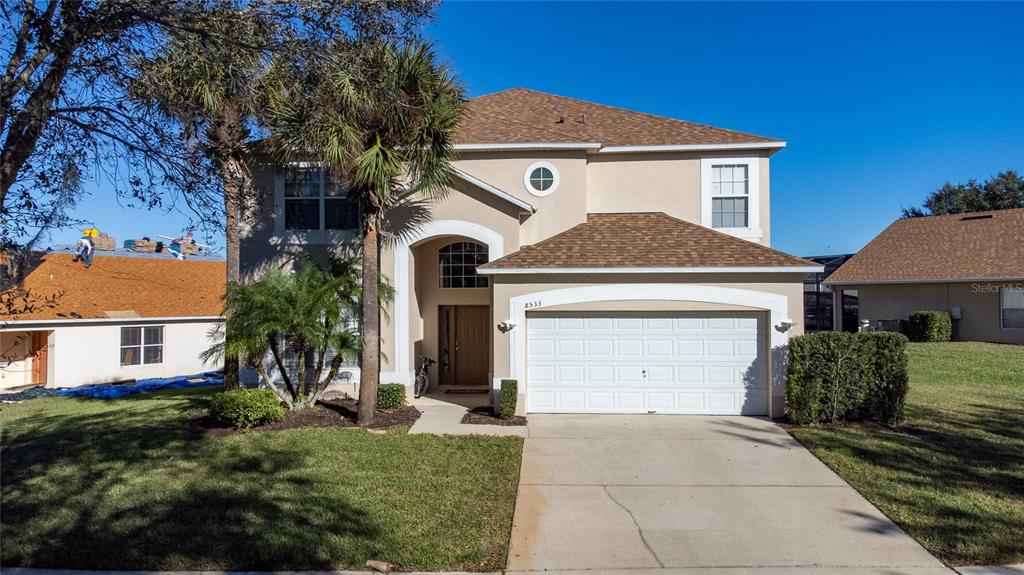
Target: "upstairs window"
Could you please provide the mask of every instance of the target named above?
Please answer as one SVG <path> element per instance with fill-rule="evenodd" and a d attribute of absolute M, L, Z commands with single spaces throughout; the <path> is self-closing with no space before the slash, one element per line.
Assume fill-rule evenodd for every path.
<path fill-rule="evenodd" d="M 1024 329 L 1024 287 L 1006 287 L 1000 289 L 1001 328 L 1005 329 Z"/>
<path fill-rule="evenodd" d="M 159 364 L 163 362 L 163 326 L 149 326 L 145 327 L 121 327 L 120 366 L 130 366 L 144 364 Z"/>
<path fill-rule="evenodd" d="M 359 215 L 357 206 L 347 198 L 347 193 L 331 175 L 329 171 L 319 167 L 291 167 L 284 170 L 284 229 L 292 231 L 343 230 L 359 229 Z"/>
<path fill-rule="evenodd" d="M 542 162 L 532 163 L 526 170 L 524 174 L 524 184 L 528 192 L 535 196 L 542 197 L 552 194 L 557 189 L 560 180 L 559 173 L 555 166 L 548 162 Z"/>
<path fill-rule="evenodd" d="M 477 267 L 489 261 L 488 247 L 474 242 L 458 242 L 442 247 L 439 252 L 439 284 L 441 288 L 488 288 L 488 277 L 477 274 Z"/>
<path fill-rule="evenodd" d="M 712 228 L 746 228 L 749 224 L 749 189 L 748 164 L 716 164 L 711 167 Z"/>

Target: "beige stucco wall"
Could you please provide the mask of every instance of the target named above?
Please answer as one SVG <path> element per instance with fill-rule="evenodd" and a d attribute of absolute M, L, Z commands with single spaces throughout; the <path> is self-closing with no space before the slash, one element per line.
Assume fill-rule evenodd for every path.
<path fill-rule="evenodd" d="M 589 193 L 587 200 L 588 211 L 596 213 L 662 211 L 674 217 L 699 224 L 701 219 L 701 202 L 700 155 L 692 153 L 656 154 L 595 154 L 591 157 L 587 172 Z"/>
<path fill-rule="evenodd" d="M 346 235 L 350 241 L 327 244 L 295 243 L 283 243 L 274 231 L 275 198 L 274 193 L 274 180 L 276 169 L 272 164 L 258 163 L 252 167 L 253 182 L 258 199 L 243 212 L 240 221 L 240 270 L 243 281 L 250 281 L 260 276 L 261 270 L 267 267 L 279 267 L 289 271 L 303 257 L 310 256 L 323 264 L 331 257 L 344 258 L 354 257 L 357 252 L 353 247 L 358 237 L 351 233 Z"/>
<path fill-rule="evenodd" d="M 984 341 L 1002 343 L 1024 344 L 1024 330 L 1003 330 L 1000 325 L 1000 306 L 998 284 L 981 282 L 977 283 L 910 284 L 889 284 L 849 286 L 848 289 L 857 289 L 859 294 L 859 316 L 861 320 L 907 319 L 913 311 L 932 310 L 949 312 L 956 307 L 962 308 L 962 320 L 954 320 L 954 339 L 968 341 Z"/>
<path fill-rule="evenodd" d="M 587 171 L 588 211 L 596 213 L 660 211 L 674 217 L 695 223 L 701 224 L 701 154 L 693 152 L 665 153 L 595 154 L 590 155 Z M 759 224 L 762 234 L 760 243 L 770 246 L 770 159 L 765 155 L 760 157 L 758 166 L 759 210 Z"/>
<path fill-rule="evenodd" d="M 523 220 L 519 234 L 519 244 L 529 245 L 561 232 L 586 221 L 587 201 L 587 157 L 584 151 L 558 152 L 541 152 L 497 153 L 462 153 L 455 163 L 458 168 L 534 206 L 538 212 Z M 527 168 L 536 161 L 545 161 L 551 163 L 559 173 L 560 183 L 556 190 L 548 196 L 538 197 L 526 191 L 523 179 Z"/>

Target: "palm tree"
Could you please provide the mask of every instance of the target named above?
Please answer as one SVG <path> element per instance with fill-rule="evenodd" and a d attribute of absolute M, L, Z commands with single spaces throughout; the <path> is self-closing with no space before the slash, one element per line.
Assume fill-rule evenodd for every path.
<path fill-rule="evenodd" d="M 261 81 L 265 68 L 263 53 L 256 47 L 266 43 L 259 22 L 240 18 L 231 23 L 231 31 L 215 35 L 200 35 L 186 31 L 180 33 L 160 52 L 137 63 L 140 74 L 132 92 L 135 97 L 157 108 L 183 125 L 186 138 L 198 143 L 222 187 L 225 221 L 227 284 L 240 283 L 240 262 L 239 213 L 246 193 L 252 191 L 251 176 L 247 160 L 250 135 L 249 124 L 260 109 Z M 229 354 L 225 359 L 225 390 L 239 387 L 237 357 Z M 248 43 L 228 41 L 224 38 L 250 38 Z"/>
<path fill-rule="evenodd" d="M 257 282 L 229 285 L 226 299 L 229 312 L 217 343 L 203 354 L 204 361 L 217 360 L 225 356 L 241 357 L 260 374 L 260 387 L 272 389 L 291 411 L 313 407 L 336 377 L 346 358 L 353 360 L 359 349 L 359 337 L 353 323 L 359 311 L 361 273 L 354 263 L 335 261 L 323 268 L 310 260 L 303 260 L 293 274 L 276 268 L 268 269 Z M 280 376 L 279 380 L 273 377 L 267 365 L 268 351 Z M 307 370 L 307 357 L 313 353 L 313 372 Z M 333 352 L 329 365 L 325 359 Z M 294 362 L 288 361 L 288 354 L 294 357 Z"/>
<path fill-rule="evenodd" d="M 447 66 L 439 61 L 429 44 L 418 42 L 403 43 L 375 42 L 353 48 L 338 44 L 327 47 L 322 56 L 299 70 L 281 74 L 291 79 L 278 82 L 284 88 L 271 100 L 270 127 L 276 147 L 285 161 L 312 160 L 324 163 L 348 190 L 348 196 L 360 209 L 362 268 L 362 348 L 358 422 L 364 426 L 373 423 L 380 369 L 380 307 L 378 291 L 381 232 L 389 211 L 410 195 L 430 201 L 445 195 L 451 180 L 454 138 L 464 111 L 463 90 Z"/>

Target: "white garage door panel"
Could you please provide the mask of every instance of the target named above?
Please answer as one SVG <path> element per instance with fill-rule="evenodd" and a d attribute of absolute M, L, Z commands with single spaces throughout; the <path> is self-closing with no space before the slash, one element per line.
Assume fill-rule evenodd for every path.
<path fill-rule="evenodd" d="M 766 398 L 763 321 L 754 316 L 675 317 L 670 315 L 646 317 L 624 315 L 620 317 L 602 314 L 594 317 L 548 315 L 528 318 L 527 396 L 528 410 L 535 412 L 637 412 L 764 415 L 767 410 Z"/>

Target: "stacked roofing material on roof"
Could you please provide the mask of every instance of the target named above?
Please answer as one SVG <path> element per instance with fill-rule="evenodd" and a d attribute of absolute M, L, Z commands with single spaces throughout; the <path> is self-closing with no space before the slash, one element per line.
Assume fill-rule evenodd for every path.
<path fill-rule="evenodd" d="M 1024 280 L 1024 208 L 1015 209 L 902 219 L 897 220 L 830 276 L 825 283 L 840 285 L 847 284 L 934 282 L 985 280 Z"/>
<path fill-rule="evenodd" d="M 53 306 L 38 306 L 32 311 L 4 319 L 14 321 L 80 320 L 86 319 L 101 320 L 132 318 L 213 318 L 221 316 L 226 283 L 226 265 L 224 261 L 191 258 L 181 261 L 162 254 L 135 253 L 112 255 L 97 253 L 90 268 L 72 261 L 72 253 L 53 252 L 39 254 L 25 278 L 23 288 L 42 298 L 57 295 Z"/>
<path fill-rule="evenodd" d="M 160 252 L 139 251 L 122 248 L 117 248 L 113 250 L 97 250 L 93 256 L 108 257 L 114 256 L 119 257 L 124 257 L 158 259 L 177 259 L 177 257 L 166 248 Z M 186 260 L 215 261 L 224 261 L 224 258 L 220 255 L 208 253 L 201 253 L 193 255 L 186 255 Z M 78 246 L 60 244 L 53 246 L 48 249 L 48 253 L 63 253 L 74 254 Z"/>

